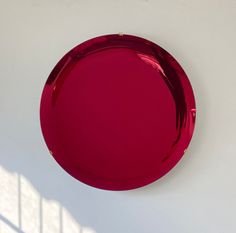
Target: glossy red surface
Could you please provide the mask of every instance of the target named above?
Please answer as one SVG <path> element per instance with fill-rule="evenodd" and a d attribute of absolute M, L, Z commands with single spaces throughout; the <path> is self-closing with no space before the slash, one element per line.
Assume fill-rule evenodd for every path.
<path fill-rule="evenodd" d="M 49 150 L 58 163 L 71 175 L 84 183 L 98 188 L 110 190 L 126 190 L 143 186 L 156 180 L 173 168 L 183 155 L 192 137 L 195 119 L 195 103 L 192 88 L 184 71 L 172 56 L 159 46 L 145 39 L 128 35 L 106 35 L 86 41 L 74 48 L 61 59 L 51 73 L 45 85 L 42 95 L 40 113 L 42 132 Z"/>

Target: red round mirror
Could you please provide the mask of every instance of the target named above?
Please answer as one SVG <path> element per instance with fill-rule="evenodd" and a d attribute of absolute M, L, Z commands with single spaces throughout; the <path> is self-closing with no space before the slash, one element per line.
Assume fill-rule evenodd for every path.
<path fill-rule="evenodd" d="M 51 153 L 57 162 L 70 174 L 77 179 L 87 184 L 98 188 L 110 190 L 126 190 L 140 187 L 155 181 L 173 168 L 183 155 L 192 137 L 195 119 L 195 102 L 192 88 L 186 74 L 176 60 L 167 52 L 159 46 L 148 40 L 134 36 L 113 34 L 98 37 L 87 41 L 77 46 L 65 55 L 58 63 L 52 71 L 46 83 L 42 94 L 40 112 L 41 126 L 44 138 Z"/>

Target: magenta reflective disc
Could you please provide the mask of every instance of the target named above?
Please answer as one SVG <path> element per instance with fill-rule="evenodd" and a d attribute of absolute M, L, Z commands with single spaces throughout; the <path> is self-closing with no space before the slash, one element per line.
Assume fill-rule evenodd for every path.
<path fill-rule="evenodd" d="M 40 116 L 43 135 L 49 150 L 57 162 L 70 174 L 77 179 L 87 184 L 98 188 L 110 190 L 126 190 L 140 187 L 151 183 L 164 175 L 173 168 L 183 155 L 190 142 L 194 130 L 195 114 L 195 102 L 192 88 L 186 74 L 176 60 L 167 52 L 159 46 L 148 40 L 134 36 L 113 34 L 98 37 L 87 41 L 77 46 L 65 55 L 54 68 L 49 76 L 44 88 L 41 99 Z"/>

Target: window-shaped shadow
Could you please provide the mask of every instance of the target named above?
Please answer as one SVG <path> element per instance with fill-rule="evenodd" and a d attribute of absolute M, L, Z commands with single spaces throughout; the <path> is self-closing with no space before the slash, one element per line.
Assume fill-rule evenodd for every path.
<path fill-rule="evenodd" d="M 0 233 L 97 233 L 92 229 L 81 226 L 61 204 L 54 200 L 48 200 L 41 196 L 40 194 L 25 177 L 20 174 L 9 172 L 0 166 Z"/>

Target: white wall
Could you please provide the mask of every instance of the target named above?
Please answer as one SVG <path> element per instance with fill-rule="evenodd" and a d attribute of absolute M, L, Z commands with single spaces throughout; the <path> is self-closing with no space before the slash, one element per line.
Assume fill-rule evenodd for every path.
<path fill-rule="evenodd" d="M 236 79 L 235 75 L 236 61 L 236 0 L 148 0 L 38 0 L 0 0 L 0 233 L 20 232 L 29 233 L 151 233 L 155 232 L 162 233 L 236 233 L 235 213 L 236 207 L 236 166 L 236 121 Z M 42 88 L 51 70 L 64 53 L 82 41 L 98 35 L 121 32 L 145 37 L 159 44 L 173 54 L 182 65 L 187 73 L 193 86 L 197 103 L 197 123 L 194 137 L 190 147 L 183 159 L 168 175 L 151 185 L 134 191 L 118 192 L 105 191 L 92 188 L 77 181 L 64 172 L 49 155 L 41 134 L 39 122 L 39 104 Z"/>

